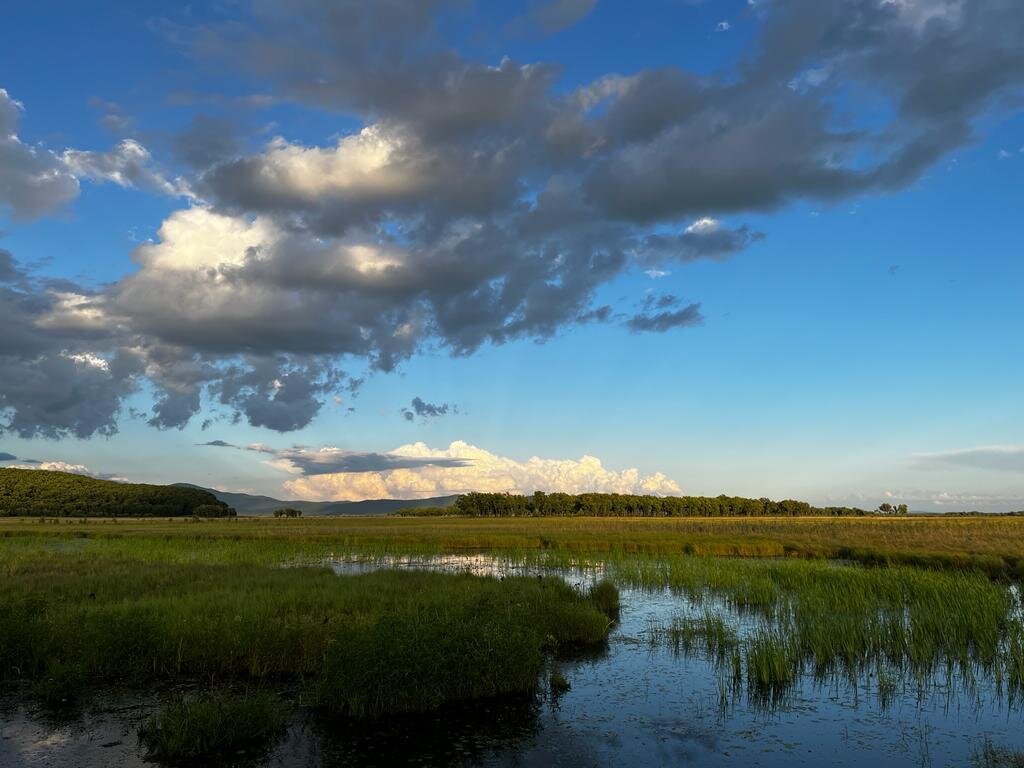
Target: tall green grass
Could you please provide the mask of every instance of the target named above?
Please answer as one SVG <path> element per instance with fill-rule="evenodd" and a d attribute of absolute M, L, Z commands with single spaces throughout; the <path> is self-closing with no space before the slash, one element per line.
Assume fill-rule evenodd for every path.
<path fill-rule="evenodd" d="M 944 572 L 906 567 L 873 568 L 814 561 L 749 561 L 672 557 L 612 561 L 608 574 L 617 584 L 649 588 L 669 588 L 704 606 L 704 616 L 677 619 L 666 627 L 654 627 L 653 637 L 687 653 L 700 649 L 731 663 L 730 649 L 739 649 L 751 694 L 769 700 L 778 700 L 804 672 L 820 680 L 838 677 L 854 682 L 877 675 L 880 701 L 891 698 L 899 676 L 923 683 L 939 675 L 972 685 L 980 675 L 996 683 L 1010 699 L 1018 699 L 1024 690 L 1024 629 L 1011 590 L 979 573 Z"/>
<path fill-rule="evenodd" d="M 242 694 L 219 693 L 182 696 L 171 701 L 144 723 L 139 733 L 140 742 L 145 746 L 147 759 L 169 765 L 193 765 L 227 761 L 264 752 L 283 736 L 287 725 L 286 709 L 277 698 L 266 692 L 247 692 Z"/>
<path fill-rule="evenodd" d="M 595 600 L 556 578 L 493 578 L 451 574 L 387 571 L 341 578 L 326 568 L 270 568 L 261 566 L 139 561 L 118 554 L 61 552 L 9 555 L 0 549 L 0 679 L 34 685 L 47 699 L 69 699 L 95 686 L 140 686 L 165 681 L 202 681 L 207 685 L 240 682 L 298 687 L 307 701 L 350 715 L 370 715 L 431 709 L 450 701 L 531 690 L 537 683 L 545 652 L 575 645 L 599 644 L 605 641 L 611 621 Z"/>

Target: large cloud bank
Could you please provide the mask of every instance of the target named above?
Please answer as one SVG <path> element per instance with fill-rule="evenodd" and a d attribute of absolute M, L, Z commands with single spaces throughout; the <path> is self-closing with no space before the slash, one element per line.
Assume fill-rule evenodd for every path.
<path fill-rule="evenodd" d="M 456 441 L 442 449 L 433 449 L 421 442 L 402 446 L 387 454 L 395 461 L 408 460 L 410 466 L 380 471 L 353 471 L 303 475 L 284 482 L 285 489 L 297 498 L 327 500 L 356 500 L 370 498 L 418 498 L 463 493 L 470 491 L 531 493 L 537 490 L 573 493 L 602 492 L 649 494 L 676 494 L 682 492 L 679 484 L 660 473 L 642 475 L 634 468 L 617 471 L 606 468 L 598 458 L 584 455 L 580 460 L 531 458 L 523 462 L 497 455 L 462 441 Z"/>
<path fill-rule="evenodd" d="M 737 217 L 804 199 L 827 201 L 902 189 L 973 136 L 980 119 L 1006 106 L 1024 82 L 1024 10 L 1017 0 L 782 0 L 753 6 L 758 34 L 733 67 L 710 75 L 669 68 L 606 75 L 566 90 L 556 62 L 473 61 L 444 44 L 434 19 L 447 3 L 405 0 L 383 3 L 275 0 L 242 7 L 228 23 L 164 29 L 189 59 L 212 63 L 264 83 L 273 100 L 331 113 L 360 126 L 321 146 L 276 137 L 250 152 L 211 121 L 198 121 L 178 143 L 179 174 L 171 177 L 140 142 L 126 137 L 107 152 L 69 148 L 56 152 L 28 142 L 19 131 L 25 107 L 0 90 L 0 208 L 17 221 L 45 215 L 73 202 L 83 181 L 138 188 L 189 200 L 163 222 L 155 239 L 134 250 L 134 272 L 100 291 L 33 276 L 4 251 L 0 262 L 0 429 L 26 437 L 111 434 L 128 395 L 147 384 L 157 395 L 148 421 L 158 428 L 181 427 L 210 405 L 257 426 L 285 432 L 307 426 L 333 392 L 360 384 L 352 368 L 388 371 L 427 348 L 468 356 L 484 345 L 545 338 L 579 323 L 619 322 L 635 333 L 666 332 L 701 323 L 700 305 L 656 296 L 631 315 L 595 303 L 598 289 L 630 269 L 660 274 L 667 265 L 732 257 L 763 236 Z M 587 16 L 594 3 L 544 3 L 523 24 L 549 35 Z"/>

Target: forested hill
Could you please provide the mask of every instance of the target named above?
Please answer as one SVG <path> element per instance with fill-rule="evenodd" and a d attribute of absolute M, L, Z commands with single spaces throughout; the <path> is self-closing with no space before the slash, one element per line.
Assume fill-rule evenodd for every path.
<path fill-rule="evenodd" d="M 434 510 L 433 514 L 448 514 L 481 517 L 522 516 L 646 516 L 658 517 L 791 516 L 832 515 L 868 515 L 876 513 L 849 507 L 815 507 L 806 502 L 791 500 L 778 501 L 725 496 L 709 497 L 683 496 L 669 496 L 665 497 L 598 493 L 571 494 L 538 492 L 531 496 L 497 493 L 470 493 L 460 496 L 450 510 Z M 893 512 L 905 513 L 905 504 L 896 509 L 884 504 Z M 407 510 L 402 514 L 417 515 L 417 510 Z"/>
<path fill-rule="evenodd" d="M 450 507 L 456 501 L 457 495 L 412 500 L 390 499 L 377 499 L 358 501 L 327 501 L 283 500 L 267 496 L 229 492 L 183 483 L 177 485 L 181 487 L 197 488 L 211 493 L 224 503 L 236 509 L 239 515 L 252 516 L 272 515 L 275 510 L 285 507 L 297 508 L 306 516 L 345 516 L 390 514 L 400 510 L 423 507 L 440 508 Z"/>
<path fill-rule="evenodd" d="M 56 471 L 6 468 L 0 470 L 0 516 L 63 516 L 86 517 L 113 516 L 190 516 L 196 514 L 209 517 L 233 516 L 235 511 L 207 491 L 186 487 L 123 483 Z"/>

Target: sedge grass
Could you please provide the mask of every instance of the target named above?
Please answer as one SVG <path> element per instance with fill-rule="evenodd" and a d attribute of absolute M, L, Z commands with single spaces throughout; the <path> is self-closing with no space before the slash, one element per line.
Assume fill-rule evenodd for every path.
<path fill-rule="evenodd" d="M 167 703 L 160 711 L 145 722 L 139 732 L 139 740 L 146 748 L 147 760 L 173 765 L 209 764 L 264 752 L 284 735 L 287 723 L 286 709 L 276 697 L 266 692 L 246 692 L 241 694 L 223 693 L 208 693 L 178 697 Z"/>
<path fill-rule="evenodd" d="M 45 699 L 69 700 L 95 686 L 147 686 L 159 682 L 202 681 L 210 685 L 241 683 L 300 687 L 306 700 L 344 714 L 361 716 L 433 709 L 449 701 L 528 691 L 536 685 L 546 651 L 604 642 L 611 622 L 593 599 L 556 578 L 495 578 L 453 574 L 387 571 L 340 577 L 325 568 L 269 568 L 261 566 L 142 562 L 115 554 L 47 553 L 6 558 L 0 548 L 0 679 L 32 685 Z"/>
<path fill-rule="evenodd" d="M 608 574 L 618 585 L 651 588 L 669 587 L 705 609 L 703 616 L 678 618 L 665 627 L 655 627 L 651 637 L 685 653 L 701 650 L 730 665 L 735 679 L 737 664 L 742 665 L 752 695 L 774 702 L 806 671 L 821 680 L 837 677 L 851 681 L 877 674 L 880 701 L 891 699 L 900 675 L 922 682 L 939 675 L 971 685 L 979 675 L 995 682 L 1012 701 L 1021 698 L 1024 667 L 1024 631 L 1013 591 L 979 573 L 948 572 L 906 567 L 873 568 L 814 561 L 745 561 L 684 557 L 614 561 Z"/>

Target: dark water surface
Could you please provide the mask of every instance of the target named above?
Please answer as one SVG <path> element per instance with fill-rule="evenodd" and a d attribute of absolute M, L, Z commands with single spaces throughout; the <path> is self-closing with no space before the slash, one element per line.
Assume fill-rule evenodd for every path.
<path fill-rule="evenodd" d="M 452 707 L 435 714 L 367 722 L 329 721 L 309 713 L 296 714 L 286 740 L 267 755 L 245 758 L 239 765 L 308 768 L 349 765 L 584 766 L 800 766 L 967 766 L 985 740 L 1024 751 L 1024 712 L 1019 705 L 1011 707 L 990 681 L 980 680 L 972 687 L 939 678 L 922 685 L 903 682 L 886 702 L 880 701 L 876 680 L 800 680 L 785 698 L 768 706 L 729 686 L 715 661 L 701 654 L 681 655 L 652 639 L 652 626 L 707 610 L 667 591 L 622 590 L 622 616 L 604 652 L 554 662 L 572 685 L 566 693 Z M 53 713 L 0 699 L 0 767 L 50 766 L 91 768 L 146 765 L 136 738 L 140 723 L 158 708 L 155 694 L 100 699 L 81 712 Z M 330 564 L 340 573 L 388 567 L 438 568 L 502 574 L 523 572 L 525 568 L 479 556 L 430 559 L 405 558 L 370 562 L 335 561 Z M 587 583 L 600 575 L 593 571 L 560 571 L 570 583 Z M 723 604 L 716 607 L 736 623 L 744 623 Z"/>

